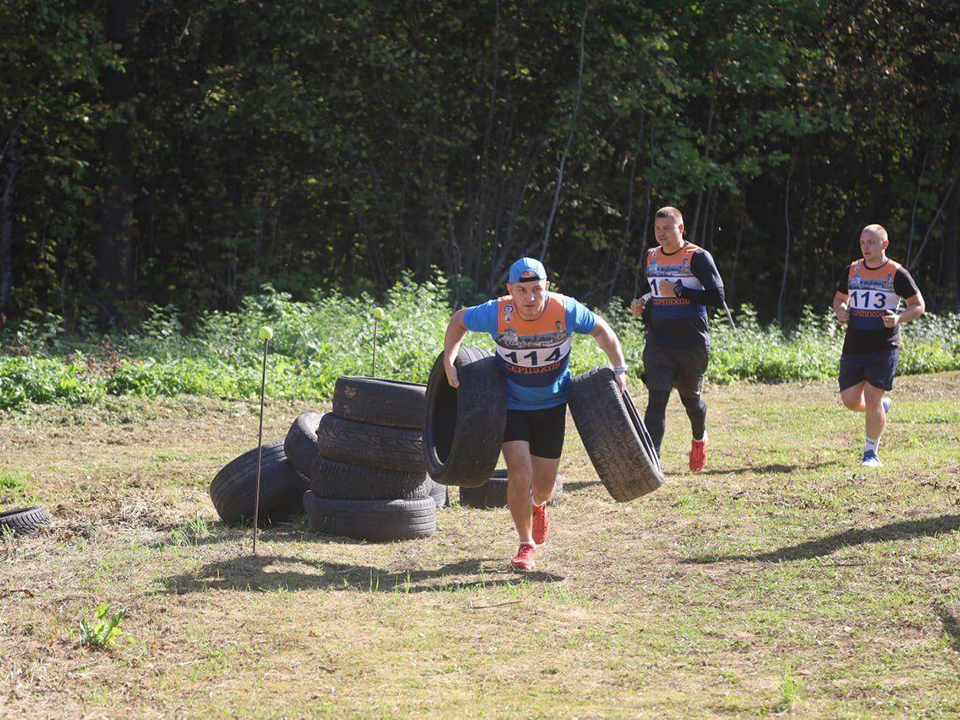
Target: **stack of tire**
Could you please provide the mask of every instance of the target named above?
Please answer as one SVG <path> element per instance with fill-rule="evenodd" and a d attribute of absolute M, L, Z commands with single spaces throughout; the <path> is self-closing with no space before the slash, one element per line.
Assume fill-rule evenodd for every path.
<path fill-rule="evenodd" d="M 315 532 L 375 542 L 385 542 L 429 537 L 436 531 L 436 509 L 447 502 L 446 487 L 436 483 L 427 476 L 423 450 L 423 432 L 425 385 L 373 378 L 343 376 L 336 382 L 332 413 L 308 413 L 298 418 L 291 428 L 286 441 L 288 455 L 304 467 L 309 460 L 310 490 L 303 495 L 303 505 L 310 529 Z"/>
<path fill-rule="evenodd" d="M 285 521 L 300 512 L 303 493 L 307 490 L 308 480 L 304 473 L 288 458 L 283 441 L 275 441 L 245 452 L 224 466 L 216 475 L 210 485 L 210 497 L 222 521 L 228 524 L 239 524 L 253 520 L 255 508 L 258 455 L 261 461 L 258 523 L 264 525 Z"/>
<path fill-rule="evenodd" d="M 507 494 L 508 483 L 507 470 L 499 469 L 494 471 L 488 481 L 477 487 L 461 487 L 459 491 L 460 506 L 482 509 L 490 509 L 506 507 L 508 503 Z M 548 502 L 548 506 L 555 506 L 561 502 L 563 494 L 563 478 L 558 473 L 556 488 L 553 498 Z"/>

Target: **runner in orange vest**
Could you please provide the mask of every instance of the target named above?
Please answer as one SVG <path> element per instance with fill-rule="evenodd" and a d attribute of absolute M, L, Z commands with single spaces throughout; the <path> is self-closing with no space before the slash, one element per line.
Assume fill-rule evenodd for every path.
<path fill-rule="evenodd" d="M 865 446 L 861 464 L 866 467 L 878 467 L 882 465 L 878 455 L 878 447 L 892 400 L 884 394 L 892 389 L 899 353 L 899 324 L 918 318 L 925 310 L 924 300 L 909 272 L 898 263 L 887 258 L 888 234 L 882 226 L 874 224 L 865 227 L 859 236 L 863 257 L 844 268 L 833 302 L 834 310 L 839 323 L 847 323 L 838 379 L 842 401 L 849 410 L 866 413 Z M 898 313 L 901 299 L 905 300 L 907 307 L 902 313 Z"/>
<path fill-rule="evenodd" d="M 680 211 L 672 207 L 663 207 L 655 214 L 655 235 L 659 247 L 648 250 L 645 260 L 645 271 L 649 292 L 631 304 L 631 312 L 647 321 L 647 335 L 643 353 L 644 381 L 648 389 L 648 401 L 644 422 L 659 453 L 665 429 L 665 414 L 671 390 L 676 388 L 690 420 L 692 433 L 689 467 L 694 472 L 704 469 L 707 453 L 706 406 L 701 396 L 703 378 L 710 356 L 707 306 L 722 306 L 724 299 L 723 284 L 711 254 L 683 238 L 684 226 Z"/>
<path fill-rule="evenodd" d="M 455 388 L 460 386 L 454 362 L 467 331 L 488 332 L 495 341 L 498 366 L 506 376 L 507 394 L 507 416 L 502 448 L 508 475 L 508 505 L 521 542 L 512 563 L 517 570 L 533 569 L 538 545 L 542 545 L 548 537 L 547 502 L 553 497 L 565 433 L 566 386 L 570 379 L 569 360 L 573 333 L 590 334 L 610 359 L 620 391 L 625 391 L 626 364 L 618 338 L 606 322 L 573 298 L 550 292 L 544 266 L 537 259 L 523 258 L 511 265 L 507 287 L 509 295 L 454 312 L 446 330 L 444 344 L 444 366 L 449 384 Z"/>

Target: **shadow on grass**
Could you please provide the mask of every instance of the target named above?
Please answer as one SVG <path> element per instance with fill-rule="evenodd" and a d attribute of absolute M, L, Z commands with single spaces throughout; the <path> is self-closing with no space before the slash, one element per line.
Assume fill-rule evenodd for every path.
<path fill-rule="evenodd" d="M 201 532 L 196 524 L 188 522 L 168 525 L 158 528 L 165 533 L 164 539 L 151 545 L 154 550 L 168 547 L 201 546 L 252 541 L 253 533 L 252 523 L 242 524 L 225 524 L 221 522 L 209 523 Z M 285 522 L 275 523 L 261 522 L 257 538 L 262 542 L 297 542 L 317 539 L 308 532 L 304 517 L 296 516 Z"/>
<path fill-rule="evenodd" d="M 811 559 L 831 554 L 845 547 L 882 542 L 887 542 L 920 537 L 932 537 L 960 529 L 960 515 L 944 515 L 918 520 L 897 522 L 875 528 L 861 529 L 852 529 L 816 540 L 806 542 L 763 553 L 748 555 L 717 555 L 688 558 L 681 562 L 689 564 L 709 564 L 730 561 L 749 561 L 775 563 Z"/>
<path fill-rule="evenodd" d="M 602 482 L 598 479 L 593 481 L 567 482 L 563 483 L 563 491 L 565 494 L 585 489 L 589 487 L 601 486 Z"/>
<path fill-rule="evenodd" d="M 950 611 L 946 606 L 939 602 L 934 604 L 934 610 L 941 622 L 945 633 L 950 637 L 952 650 L 960 652 L 960 622 L 955 614 Z"/>
<path fill-rule="evenodd" d="M 782 474 L 789 473 L 800 470 L 808 471 L 841 464 L 840 460 L 830 460 L 832 461 L 815 462 L 803 464 L 786 464 L 776 463 L 764 465 L 747 466 L 736 468 L 713 468 L 700 471 L 699 474 L 704 475 L 720 475 L 746 473 L 769 474 Z"/>
<path fill-rule="evenodd" d="M 292 591 L 319 589 L 406 593 L 439 592 L 479 588 L 492 588 L 517 585 L 527 582 L 562 582 L 565 577 L 543 572 L 516 573 L 482 568 L 484 562 L 503 562 L 490 558 L 471 559 L 447 564 L 437 569 L 391 571 L 369 566 L 332 562 L 307 560 L 299 557 L 276 555 L 249 555 L 235 559 L 210 563 L 193 573 L 186 573 L 166 578 L 161 593 L 180 595 L 212 589 L 228 590 L 265 591 L 281 590 Z M 301 566 L 302 570 L 292 569 L 291 566 Z"/>

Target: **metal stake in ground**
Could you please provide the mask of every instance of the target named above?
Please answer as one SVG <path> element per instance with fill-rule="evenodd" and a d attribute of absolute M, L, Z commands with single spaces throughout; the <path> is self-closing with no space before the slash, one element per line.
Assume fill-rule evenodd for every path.
<path fill-rule="evenodd" d="M 263 343 L 262 382 L 261 381 L 258 446 L 257 472 L 255 486 L 255 501 L 254 514 L 253 555 L 257 555 L 257 548 L 261 470 L 262 452 L 262 437 L 264 406 L 266 363 L 269 342 L 273 335 L 273 330 L 268 326 L 263 326 L 259 332 L 259 336 Z"/>
<path fill-rule="evenodd" d="M 727 303 L 723 300 L 723 305 L 727 316 L 733 330 L 736 331 L 737 329 L 734 323 L 732 315 Z"/>
<path fill-rule="evenodd" d="M 376 377 L 376 352 L 377 336 L 378 322 L 385 317 L 385 313 L 382 308 L 376 307 L 372 312 L 374 319 L 373 351 L 372 354 L 372 366 L 371 377 Z"/>

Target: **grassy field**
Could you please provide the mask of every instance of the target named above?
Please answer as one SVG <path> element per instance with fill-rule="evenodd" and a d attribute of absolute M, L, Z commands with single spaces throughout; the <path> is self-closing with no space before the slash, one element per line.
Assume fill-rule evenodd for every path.
<path fill-rule="evenodd" d="M 200 398 L 106 399 L 103 404 L 70 408 L 52 406 L 0 416 L 0 506 L 43 502 L 55 516 L 55 530 L 40 538 L 0 538 L 0 715 L 477 715 L 655 715 L 792 713 L 836 716 L 957 714 L 960 700 L 960 373 L 901 378 L 881 453 L 886 467 L 868 473 L 858 466 L 863 420 L 842 409 L 832 383 L 711 387 L 707 392 L 711 441 L 708 469 L 696 477 L 684 469 L 689 429 L 676 396 L 671 403 L 663 460 L 669 482 L 656 493 L 628 504 L 614 504 L 596 478 L 571 421 L 562 471 L 567 481 L 564 502 L 553 511 L 554 531 L 534 573 L 517 575 L 507 569 L 516 542 L 507 511 L 442 510 L 434 538 L 384 547 L 310 536 L 299 522 L 263 532 L 259 558 L 250 555 L 250 533 L 219 526 L 206 490 L 218 467 L 256 442 L 257 404 Z M 106 652 L 80 646 L 76 628 L 103 603 L 128 611 L 120 626 L 129 635 Z M 278 438 L 308 404 L 273 401 L 267 407 L 267 438 Z"/>

